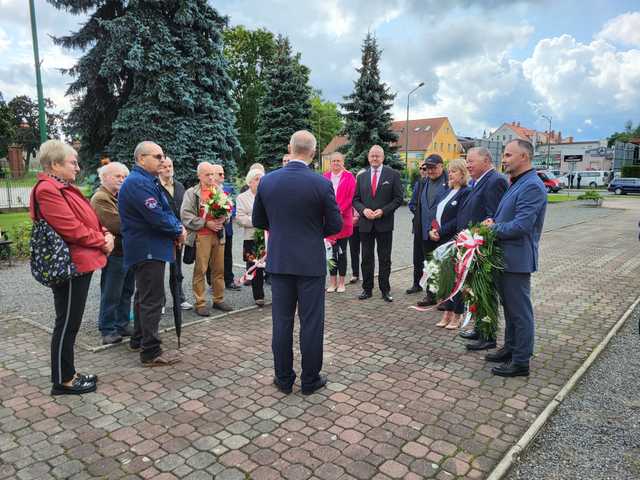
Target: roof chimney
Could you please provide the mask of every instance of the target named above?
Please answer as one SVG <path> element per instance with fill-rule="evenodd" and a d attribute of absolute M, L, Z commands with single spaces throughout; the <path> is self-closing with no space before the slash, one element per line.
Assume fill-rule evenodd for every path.
<path fill-rule="evenodd" d="M 517 125 L 519 127 L 520 127 L 520 123 L 518 120 Z"/>

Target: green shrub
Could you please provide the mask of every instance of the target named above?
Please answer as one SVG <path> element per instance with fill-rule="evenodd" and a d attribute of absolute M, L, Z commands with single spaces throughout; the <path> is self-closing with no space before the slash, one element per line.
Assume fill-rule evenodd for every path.
<path fill-rule="evenodd" d="M 577 197 L 578 200 L 592 200 L 597 201 L 603 199 L 602 195 L 598 192 L 594 190 L 589 190 Z"/>
<path fill-rule="evenodd" d="M 627 165 L 622 167 L 621 172 L 621 176 L 624 178 L 640 178 L 640 165 Z"/>
<path fill-rule="evenodd" d="M 28 258 L 30 255 L 30 243 L 32 223 L 29 221 L 27 222 L 23 222 L 13 226 L 10 230 L 8 235 L 8 239 L 13 242 L 12 246 L 12 253 L 15 257 L 24 258 Z"/>

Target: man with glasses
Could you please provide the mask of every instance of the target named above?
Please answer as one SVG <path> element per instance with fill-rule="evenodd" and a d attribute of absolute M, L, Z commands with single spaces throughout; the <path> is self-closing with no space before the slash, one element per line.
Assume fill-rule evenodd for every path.
<path fill-rule="evenodd" d="M 205 280 L 206 272 L 210 268 L 211 272 L 210 276 L 213 289 L 213 308 L 226 312 L 233 310 L 231 306 L 224 302 L 224 257 L 225 233 L 224 224 L 228 219 L 224 217 L 215 218 L 204 211 L 205 202 L 209 199 L 213 192 L 220 188 L 218 181 L 222 182 L 224 178 L 224 171 L 222 165 L 214 165 L 208 162 L 202 162 L 198 165 L 197 172 L 199 183 L 188 189 L 185 193 L 180 215 L 182 221 L 189 232 L 186 241 L 187 245 L 196 247 L 196 255 L 193 276 L 193 289 L 195 300 L 195 310 L 198 315 L 206 317 L 212 314 L 207 306 L 205 296 L 206 284 Z"/>
<path fill-rule="evenodd" d="M 437 242 L 430 240 L 428 233 L 431 230 L 433 221 L 436 217 L 437 206 L 443 194 L 448 188 L 448 181 L 447 176 L 444 170 L 443 160 L 441 156 L 437 154 L 430 154 L 424 162 L 426 169 L 426 177 L 422 182 L 422 186 L 419 190 L 417 196 L 413 227 L 414 231 L 418 231 L 422 238 L 423 256 L 423 260 L 430 260 L 433 250 L 438 246 Z M 418 306 L 428 306 L 436 304 L 436 299 L 434 294 L 427 290 L 426 295 L 421 301 L 417 302 Z"/>
<path fill-rule="evenodd" d="M 124 256 L 124 269 L 133 268 L 136 286 L 135 301 L 134 331 L 130 341 L 130 350 L 139 351 L 143 366 L 165 366 L 175 363 L 180 360 L 175 353 L 163 352 L 158 329 L 165 297 L 164 275 L 166 262 L 175 262 L 175 243 L 181 244 L 185 241 L 186 232 L 179 220 L 175 217 L 159 183 L 158 176 L 164 157 L 162 148 L 153 142 L 145 141 L 137 145 L 134 151 L 135 165 L 120 189 L 118 200 Z"/>
<path fill-rule="evenodd" d="M 420 178 L 416 181 L 413 187 L 411 200 L 408 205 L 409 209 L 414 216 L 412 223 L 413 245 L 413 284 L 411 288 L 407 289 L 406 294 L 412 294 L 421 292 L 422 288 L 419 284 L 423 274 L 424 264 L 424 259 L 422 243 L 422 237 L 420 229 L 416 229 L 414 226 L 417 202 L 419 193 L 427 177 L 427 167 L 425 163 L 422 163 L 419 168 L 419 174 Z"/>

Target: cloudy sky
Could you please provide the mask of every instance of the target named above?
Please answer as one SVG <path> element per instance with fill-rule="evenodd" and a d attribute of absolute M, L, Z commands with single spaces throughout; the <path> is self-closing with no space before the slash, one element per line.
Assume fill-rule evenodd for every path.
<path fill-rule="evenodd" d="M 406 117 L 407 92 L 422 80 L 426 85 L 411 96 L 411 118 L 448 115 L 458 135 L 480 135 L 514 119 L 531 128 L 545 129 L 547 124 L 540 115 L 552 115 L 554 129 L 578 139 L 598 139 L 622 128 L 626 120 L 640 121 L 640 8 L 637 0 L 522 1 L 502 0 L 308 0 L 304 2 L 287 0 L 221 0 L 210 3 L 230 19 L 230 25 L 242 24 L 250 28 L 263 27 L 289 36 L 295 49 L 301 52 L 303 62 L 312 69 L 311 82 L 329 100 L 338 101 L 351 91 L 360 59 L 360 45 L 368 29 L 375 32 L 383 52 L 381 68 L 384 79 L 397 94 L 393 115 L 400 120 Z M 20 94 L 36 96 L 27 0 L 0 0 L 0 89 L 6 100 Z M 64 110 L 70 107 L 63 94 L 68 80 L 55 69 L 72 66 L 79 52 L 63 51 L 53 45 L 49 36 L 63 34 L 76 28 L 83 19 L 56 10 L 42 0 L 36 0 L 45 92 Z"/>

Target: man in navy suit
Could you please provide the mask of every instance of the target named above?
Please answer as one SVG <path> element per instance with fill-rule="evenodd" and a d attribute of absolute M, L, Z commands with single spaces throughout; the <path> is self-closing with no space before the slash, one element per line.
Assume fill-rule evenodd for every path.
<path fill-rule="evenodd" d="M 468 228 L 470 224 L 477 224 L 489 218 L 494 218 L 498 205 L 509 185 L 507 179 L 495 170 L 492 157 L 490 151 L 484 147 L 473 147 L 467 153 L 467 167 L 472 178 L 471 192 L 462 203 L 458 211 L 457 228 L 458 232 Z M 480 334 L 476 330 L 470 331 L 461 331 L 459 335 L 463 338 L 476 341 L 466 345 L 466 349 L 474 351 L 496 348 L 496 338 L 495 334 L 488 338 L 480 338 Z"/>
<path fill-rule="evenodd" d="M 293 325 L 297 304 L 300 321 L 300 349 L 302 356 L 301 390 L 303 394 L 310 394 L 326 385 L 327 377 L 320 374 L 323 360 L 324 314 L 326 263 L 326 251 L 324 245 L 324 238 L 340 231 L 342 227 L 342 218 L 337 205 L 331 182 L 310 170 L 308 166 L 312 161 L 316 147 L 316 138 L 308 131 L 298 131 L 291 137 L 289 148 L 291 159 L 286 166 L 262 178 L 255 199 L 252 216 L 253 227 L 269 230 L 266 271 L 270 274 L 272 291 L 272 322 L 273 328 L 272 347 L 275 371 L 274 384 L 282 393 L 291 393 L 296 376 L 293 366 Z"/>
<path fill-rule="evenodd" d="M 507 143 L 503 156 L 503 163 L 506 173 L 511 177 L 511 186 L 501 200 L 495 215 L 495 219 L 487 219 L 484 223 L 492 227 L 495 231 L 504 255 L 504 269 L 499 273 L 498 290 L 502 301 L 505 318 L 505 345 L 495 352 L 486 355 L 487 361 L 504 363 L 491 369 L 494 375 L 508 377 L 529 375 L 529 361 L 533 353 L 534 341 L 534 323 L 533 310 L 530 297 L 531 274 L 537 270 L 539 241 L 541 236 L 547 202 L 546 188 L 532 167 L 533 145 L 527 141 L 517 139 Z"/>

